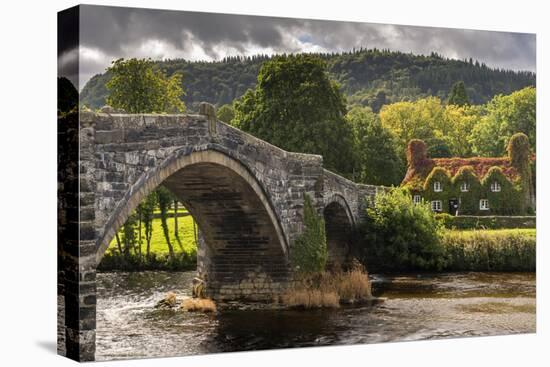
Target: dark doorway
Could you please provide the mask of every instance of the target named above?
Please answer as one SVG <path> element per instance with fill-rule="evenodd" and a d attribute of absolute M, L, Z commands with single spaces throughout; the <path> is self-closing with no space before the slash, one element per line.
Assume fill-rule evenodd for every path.
<path fill-rule="evenodd" d="M 457 215 L 459 203 L 457 199 L 450 199 L 449 202 L 449 214 L 454 216 Z"/>

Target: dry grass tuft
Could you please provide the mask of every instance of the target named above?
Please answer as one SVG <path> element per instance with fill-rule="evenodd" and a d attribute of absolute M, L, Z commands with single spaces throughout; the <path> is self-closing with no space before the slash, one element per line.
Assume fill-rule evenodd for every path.
<path fill-rule="evenodd" d="M 302 307 L 306 309 L 317 308 L 339 308 L 339 296 L 334 292 L 325 293 L 319 290 L 313 289 L 314 290 L 302 289 L 293 289 L 286 292 L 282 297 L 282 303 L 291 307 Z"/>
<path fill-rule="evenodd" d="M 306 276 L 296 281 L 294 286 L 282 295 L 281 302 L 286 305 L 292 307 L 314 308 L 319 307 L 338 307 L 342 303 L 355 303 L 372 299 L 371 286 L 368 274 L 363 270 L 358 268 L 345 272 L 332 273 L 330 272 L 324 272 Z"/>
<path fill-rule="evenodd" d="M 180 309 L 190 312 L 203 312 L 207 313 L 212 312 L 216 312 L 216 306 L 214 302 L 210 299 L 206 298 L 189 298 L 184 300 L 181 304 Z"/>

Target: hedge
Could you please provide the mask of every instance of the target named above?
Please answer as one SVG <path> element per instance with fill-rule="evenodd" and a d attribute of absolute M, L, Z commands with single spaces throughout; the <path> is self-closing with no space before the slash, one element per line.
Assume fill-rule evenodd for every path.
<path fill-rule="evenodd" d="M 441 244 L 445 250 L 445 265 L 444 270 L 449 271 L 527 271 L 531 272 L 536 270 L 536 236 L 534 230 L 522 229 L 513 229 L 511 230 L 487 230 L 457 231 L 453 230 L 445 231 L 441 239 Z"/>
<path fill-rule="evenodd" d="M 516 228 L 536 228 L 536 216 L 452 216 L 445 213 L 441 213 L 436 215 L 436 218 L 441 221 L 445 228 L 454 229 L 493 229 Z"/>

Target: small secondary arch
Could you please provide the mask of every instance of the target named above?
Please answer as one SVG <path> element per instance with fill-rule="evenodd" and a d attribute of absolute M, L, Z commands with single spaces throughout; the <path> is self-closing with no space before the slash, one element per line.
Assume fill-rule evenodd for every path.
<path fill-rule="evenodd" d="M 354 218 L 345 198 L 340 194 L 335 194 L 325 201 L 325 205 L 323 209 L 323 215 L 325 222 L 325 228 L 327 241 L 328 257 L 327 267 L 331 268 L 338 268 L 345 267 L 349 261 L 350 252 L 351 250 L 352 234 L 355 227 L 355 223 Z"/>

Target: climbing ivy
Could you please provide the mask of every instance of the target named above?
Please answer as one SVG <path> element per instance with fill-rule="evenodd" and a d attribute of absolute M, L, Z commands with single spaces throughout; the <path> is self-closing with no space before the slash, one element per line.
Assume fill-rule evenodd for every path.
<path fill-rule="evenodd" d="M 521 187 L 517 184 L 515 185 L 506 178 L 501 168 L 494 166 L 496 167 L 491 167 L 481 182 L 483 188 L 483 192 L 489 201 L 489 212 L 507 215 L 523 213 L 524 209 L 521 203 Z M 496 183 L 500 184 L 500 191 L 494 193 L 491 189 L 491 184 Z"/>
<path fill-rule="evenodd" d="M 426 179 L 424 183 L 424 190 L 422 194 L 424 200 L 428 202 L 437 200 L 441 200 L 442 204 L 442 212 L 448 212 L 448 200 L 455 196 L 455 192 L 454 187 L 452 183 L 449 171 L 441 167 L 434 167 Z M 442 191 L 438 192 L 434 191 L 434 182 L 441 182 Z"/>
<path fill-rule="evenodd" d="M 458 214 L 471 214 L 479 212 L 479 201 L 481 197 L 482 187 L 473 167 L 471 166 L 462 166 L 457 172 L 452 181 L 454 188 L 454 192 L 459 201 L 459 209 Z M 466 192 L 461 191 L 461 186 L 464 182 L 468 185 Z"/>

